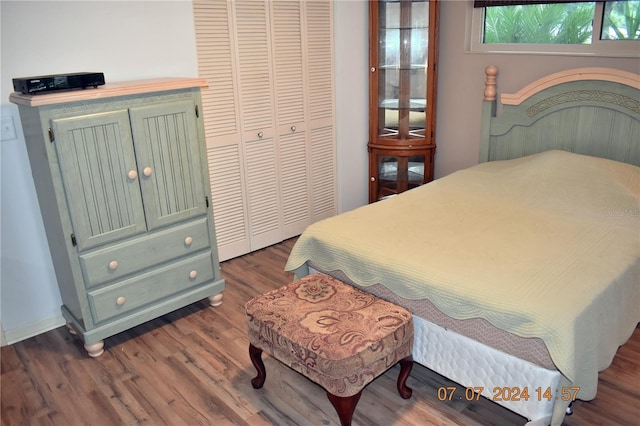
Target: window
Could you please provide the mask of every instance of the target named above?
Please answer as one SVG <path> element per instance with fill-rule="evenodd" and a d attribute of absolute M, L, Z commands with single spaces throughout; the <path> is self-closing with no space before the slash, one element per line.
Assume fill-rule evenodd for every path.
<path fill-rule="evenodd" d="M 494 0 L 485 1 L 475 0 L 473 6 L 468 51 L 480 52 L 536 53 L 640 57 L 640 0 L 602 1 L 538 0 Z"/>

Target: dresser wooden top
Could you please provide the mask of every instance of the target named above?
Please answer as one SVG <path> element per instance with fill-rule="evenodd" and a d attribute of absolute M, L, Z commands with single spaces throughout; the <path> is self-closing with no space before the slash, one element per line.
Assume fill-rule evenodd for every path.
<path fill-rule="evenodd" d="M 207 81 L 202 78 L 159 78 L 142 80 L 110 83 L 94 88 L 79 89 L 75 90 L 54 92 L 44 94 L 30 95 L 15 92 L 10 95 L 9 99 L 12 103 L 34 107 L 65 103 L 100 99 L 113 97 L 191 88 L 195 87 L 204 88 L 208 87 Z"/>

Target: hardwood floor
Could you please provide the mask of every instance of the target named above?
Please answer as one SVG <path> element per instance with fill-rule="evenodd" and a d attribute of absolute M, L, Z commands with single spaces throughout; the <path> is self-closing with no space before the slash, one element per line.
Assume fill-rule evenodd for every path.
<path fill-rule="evenodd" d="M 256 373 L 249 359 L 244 303 L 250 298 L 291 281 L 292 275 L 282 270 L 295 239 L 222 263 L 222 269 L 227 285 L 223 304 L 216 309 L 200 302 L 105 340 L 105 354 L 95 359 L 89 358 L 79 342 L 62 327 L 7 347 L 1 350 L 1 425 L 162 425 L 336 425 L 338 417 L 321 388 L 268 356 L 263 356 L 267 372 L 265 387 L 255 391 L 249 383 Z M 475 402 L 440 402 L 437 397 L 438 387 L 456 385 L 416 363 L 407 383 L 415 391 L 409 400 L 401 400 L 396 390 L 397 366 L 378 378 L 366 388 L 354 414 L 354 425 L 523 425 L 525 419 L 485 399 Z M 612 366 L 600 374 L 598 397 L 590 402 L 576 401 L 574 415 L 565 418 L 565 425 L 638 425 L 640 417 L 640 328 L 637 328 L 630 341 L 619 350 Z"/>

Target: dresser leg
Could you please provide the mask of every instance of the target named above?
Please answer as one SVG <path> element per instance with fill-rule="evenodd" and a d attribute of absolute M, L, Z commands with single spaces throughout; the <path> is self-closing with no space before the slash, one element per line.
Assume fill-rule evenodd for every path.
<path fill-rule="evenodd" d="M 213 307 L 216 307 L 222 305 L 223 293 L 219 293 L 219 294 L 212 296 L 208 297 L 210 305 Z"/>
<path fill-rule="evenodd" d="M 73 327 L 71 323 L 66 323 L 66 328 L 67 326 L 68 331 L 71 335 L 76 336 L 77 334 L 76 330 Z"/>
<path fill-rule="evenodd" d="M 100 341 L 91 345 L 85 344 L 84 347 L 87 351 L 89 356 L 93 358 L 100 356 L 104 351 L 104 341 Z"/>

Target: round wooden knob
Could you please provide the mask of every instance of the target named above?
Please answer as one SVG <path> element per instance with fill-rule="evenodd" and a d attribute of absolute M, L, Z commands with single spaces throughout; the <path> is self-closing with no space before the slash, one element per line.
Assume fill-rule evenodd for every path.
<path fill-rule="evenodd" d="M 114 260 L 109 263 L 109 268 L 110 270 L 114 270 L 118 268 L 119 265 L 117 261 L 115 260 Z"/>
<path fill-rule="evenodd" d="M 116 301 L 117 305 L 121 306 L 125 304 L 126 300 L 125 297 L 121 296 L 116 299 Z"/>
<path fill-rule="evenodd" d="M 134 180 L 136 179 L 138 175 L 136 170 L 130 170 L 128 173 L 128 178 L 132 180 Z"/>
<path fill-rule="evenodd" d="M 187 236 L 189 237 L 186 237 L 184 241 L 185 245 L 190 246 L 193 242 L 193 238 L 191 236 Z"/>
<path fill-rule="evenodd" d="M 151 175 L 153 171 L 151 167 L 145 167 L 143 171 L 144 176 L 148 177 L 151 176 Z"/>
<path fill-rule="evenodd" d="M 190 279 L 195 279 L 197 277 L 198 273 L 196 270 L 192 270 L 189 274 Z"/>

